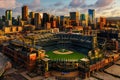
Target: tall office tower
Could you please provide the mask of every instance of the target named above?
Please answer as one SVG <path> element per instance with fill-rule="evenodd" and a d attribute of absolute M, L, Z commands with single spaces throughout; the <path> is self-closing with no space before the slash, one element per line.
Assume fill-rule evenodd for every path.
<path fill-rule="evenodd" d="M 64 16 L 60 16 L 60 26 L 62 27 L 63 26 Z"/>
<path fill-rule="evenodd" d="M 54 28 L 58 27 L 57 26 L 57 17 L 52 15 L 51 14 L 50 19 L 51 27 Z"/>
<path fill-rule="evenodd" d="M 33 25 L 34 25 L 34 21 L 35 13 L 34 12 L 30 12 L 29 15 L 30 19 L 31 19 L 30 23 Z"/>
<path fill-rule="evenodd" d="M 93 9 L 88 9 L 89 22 L 89 24 L 94 24 L 95 22 L 95 10 Z"/>
<path fill-rule="evenodd" d="M 22 9 L 22 20 L 27 21 L 28 19 L 28 6 L 23 6 Z"/>
<path fill-rule="evenodd" d="M 64 16 L 63 24 L 64 28 L 69 28 L 70 26 L 70 17 L 66 16 Z"/>
<path fill-rule="evenodd" d="M 18 26 L 19 25 L 18 20 L 14 17 L 12 17 L 12 25 Z"/>
<path fill-rule="evenodd" d="M 51 15 L 50 18 L 50 22 L 54 21 L 55 16 Z"/>
<path fill-rule="evenodd" d="M 73 26 L 79 26 L 79 20 L 80 16 L 79 12 L 70 12 L 70 18 L 72 27 Z"/>
<path fill-rule="evenodd" d="M 80 17 L 81 24 L 83 27 L 87 27 L 88 25 L 88 15 L 86 14 L 81 14 Z"/>
<path fill-rule="evenodd" d="M 46 28 L 45 27 L 45 25 L 48 23 L 46 22 L 50 22 L 50 15 L 47 13 L 43 13 L 43 18 L 42 27 Z"/>
<path fill-rule="evenodd" d="M 99 18 L 98 19 L 97 24 L 97 28 L 100 29 L 104 29 L 106 27 L 104 27 L 106 24 L 106 18 L 105 17 L 101 17 Z"/>
<path fill-rule="evenodd" d="M 5 22 L 5 17 L 6 16 L 2 15 L 2 21 Z"/>
<path fill-rule="evenodd" d="M 34 12 L 30 12 L 29 15 L 30 18 L 34 18 L 35 17 L 35 13 Z"/>
<path fill-rule="evenodd" d="M 86 18 L 85 14 L 81 14 L 80 17 L 81 22 L 82 21 L 86 19 Z"/>
<path fill-rule="evenodd" d="M 5 21 L 6 19 L 5 23 L 7 27 L 8 26 L 12 25 L 12 10 L 6 10 L 5 15 Z"/>
<path fill-rule="evenodd" d="M 93 9 L 88 9 L 88 26 L 92 28 L 92 29 L 96 29 L 96 22 L 95 19 L 96 21 L 95 16 L 95 10 Z"/>
<path fill-rule="evenodd" d="M 36 29 L 41 29 L 41 17 L 40 13 L 35 13 L 34 24 L 35 22 Z"/>
<path fill-rule="evenodd" d="M 56 19 L 57 23 L 56 21 L 57 28 L 58 27 L 60 26 L 60 16 L 57 16 Z"/>
<path fill-rule="evenodd" d="M 5 14 L 6 20 L 11 20 L 12 22 L 12 10 L 6 10 Z"/>
<path fill-rule="evenodd" d="M 54 23 L 55 19 L 55 16 L 51 15 L 50 18 L 51 27 L 57 27 L 54 25 L 55 21 Z"/>
<path fill-rule="evenodd" d="M 21 20 L 21 16 L 19 14 L 17 17 L 18 25 L 20 25 Z"/>

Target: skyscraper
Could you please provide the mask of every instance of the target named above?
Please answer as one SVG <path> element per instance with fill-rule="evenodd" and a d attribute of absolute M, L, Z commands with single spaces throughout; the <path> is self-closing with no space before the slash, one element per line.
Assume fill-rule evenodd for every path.
<path fill-rule="evenodd" d="M 79 12 L 70 12 L 70 15 L 71 25 L 76 26 L 80 25 L 79 24 L 79 20 L 80 16 Z"/>
<path fill-rule="evenodd" d="M 83 27 L 87 27 L 88 25 L 88 15 L 86 14 L 81 14 L 80 17 L 81 24 Z"/>
<path fill-rule="evenodd" d="M 42 26 L 45 27 L 46 23 L 49 22 L 50 22 L 50 15 L 47 13 L 43 13 L 43 19 Z"/>
<path fill-rule="evenodd" d="M 4 15 L 2 17 L 2 21 L 6 22 L 5 21 L 5 19 L 6 19 Z"/>
<path fill-rule="evenodd" d="M 12 10 L 6 10 L 5 15 L 5 22 L 6 26 L 11 26 L 12 24 Z"/>
<path fill-rule="evenodd" d="M 34 18 L 35 17 L 35 13 L 34 12 L 30 12 L 29 15 L 30 18 Z"/>
<path fill-rule="evenodd" d="M 98 24 L 97 28 L 100 29 L 104 29 L 104 27 L 106 23 L 106 18 L 104 17 L 100 17 L 98 23 L 96 24 Z"/>
<path fill-rule="evenodd" d="M 34 12 L 30 12 L 29 15 L 30 19 L 31 19 L 30 23 L 33 25 L 34 25 L 34 21 L 35 13 Z"/>
<path fill-rule="evenodd" d="M 57 16 L 56 19 L 57 23 L 57 27 L 61 26 L 60 25 L 60 16 Z"/>
<path fill-rule="evenodd" d="M 56 17 L 52 15 L 51 17 L 50 15 L 50 19 L 51 27 L 55 28 L 56 26 Z"/>
<path fill-rule="evenodd" d="M 80 20 L 82 20 L 82 21 L 86 19 L 86 18 L 85 14 L 81 14 L 80 16 Z"/>
<path fill-rule="evenodd" d="M 63 24 L 64 28 L 66 28 L 70 27 L 70 17 L 68 16 L 64 16 Z"/>
<path fill-rule="evenodd" d="M 36 29 L 41 29 L 41 17 L 40 13 L 35 13 L 34 24 L 35 22 Z"/>
<path fill-rule="evenodd" d="M 6 10 L 5 14 L 6 20 L 11 20 L 12 22 L 12 10 Z"/>
<path fill-rule="evenodd" d="M 19 26 L 21 21 L 21 16 L 19 16 L 21 15 L 17 16 L 18 24 Z"/>
<path fill-rule="evenodd" d="M 60 16 L 60 26 L 63 26 L 64 20 L 64 16 Z"/>
<path fill-rule="evenodd" d="M 28 19 L 28 6 L 23 6 L 22 9 L 22 20 L 27 21 Z"/>
<path fill-rule="evenodd" d="M 88 9 L 89 22 L 89 24 L 94 24 L 95 22 L 95 10 L 93 9 Z"/>

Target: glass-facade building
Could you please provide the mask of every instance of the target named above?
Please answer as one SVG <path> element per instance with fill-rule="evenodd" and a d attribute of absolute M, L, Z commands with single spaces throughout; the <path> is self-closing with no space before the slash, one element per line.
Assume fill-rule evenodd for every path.
<path fill-rule="evenodd" d="M 88 12 L 89 20 L 89 24 L 94 24 L 95 16 L 95 10 L 93 9 L 89 9 Z"/>
<path fill-rule="evenodd" d="M 12 10 L 6 10 L 6 20 L 12 20 Z"/>
<path fill-rule="evenodd" d="M 82 21 L 87 19 L 86 18 L 85 14 L 81 14 L 80 17 L 81 22 Z"/>

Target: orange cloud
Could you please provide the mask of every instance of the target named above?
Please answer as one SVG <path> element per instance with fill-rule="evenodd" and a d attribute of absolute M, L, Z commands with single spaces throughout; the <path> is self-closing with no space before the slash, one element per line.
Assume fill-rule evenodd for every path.
<path fill-rule="evenodd" d="M 16 0 L 0 0 L 0 8 L 11 9 L 16 7 Z"/>

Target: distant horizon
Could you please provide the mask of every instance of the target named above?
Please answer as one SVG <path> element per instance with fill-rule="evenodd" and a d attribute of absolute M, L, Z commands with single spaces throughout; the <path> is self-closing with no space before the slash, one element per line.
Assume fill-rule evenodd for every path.
<path fill-rule="evenodd" d="M 86 14 L 88 13 L 88 9 L 95 9 L 95 17 L 97 18 L 101 16 L 108 17 L 120 17 L 120 4 L 119 6 L 120 0 L 49 0 L 51 1 L 47 0 L 10 0 L 12 1 L 6 0 L 0 0 L 0 16 L 5 15 L 5 11 L 10 9 L 11 10 L 13 11 L 13 17 L 17 17 L 19 14 L 21 17 L 21 8 L 23 5 L 27 5 L 29 9 L 29 12 L 33 11 L 34 12 L 49 13 L 49 14 L 58 16 L 63 15 L 68 15 L 70 11 L 71 12 L 75 12 L 77 11 L 81 13 L 79 14 Z"/>

